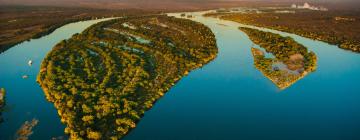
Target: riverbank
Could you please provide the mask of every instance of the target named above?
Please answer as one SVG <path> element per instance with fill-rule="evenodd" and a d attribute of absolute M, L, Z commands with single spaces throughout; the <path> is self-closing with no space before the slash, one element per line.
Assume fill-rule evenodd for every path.
<path fill-rule="evenodd" d="M 0 18 L 0 29 L 2 32 L 0 35 L 0 54 L 13 46 L 31 39 L 36 39 L 49 34 L 58 28 L 64 25 L 75 22 L 108 17 L 114 17 L 129 16 L 141 14 L 146 12 L 139 10 L 105 10 L 99 9 L 77 8 L 56 7 L 42 6 L 0 6 L 0 11 L 2 15 Z M 146 14 L 150 14 L 153 12 L 147 11 Z"/>
<path fill-rule="evenodd" d="M 251 13 L 239 14 L 241 13 L 233 14 L 224 14 L 214 15 L 220 17 L 221 19 L 233 21 L 248 25 L 252 25 L 281 31 L 295 34 L 316 40 L 327 42 L 331 44 L 336 45 L 340 48 L 351 51 L 355 52 L 360 53 L 360 39 L 358 35 L 357 35 L 360 31 L 360 19 L 359 15 L 357 11 L 336 11 L 319 12 L 315 11 L 309 12 L 283 13 Z"/>

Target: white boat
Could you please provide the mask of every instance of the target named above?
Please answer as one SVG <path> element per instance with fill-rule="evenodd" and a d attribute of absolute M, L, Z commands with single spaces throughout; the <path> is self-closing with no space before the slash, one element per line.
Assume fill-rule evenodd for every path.
<path fill-rule="evenodd" d="M 31 61 L 33 60 L 29 60 L 28 63 L 29 66 L 31 66 L 33 62 Z"/>
<path fill-rule="evenodd" d="M 27 79 L 28 77 L 28 75 L 23 75 L 22 77 L 23 79 Z"/>

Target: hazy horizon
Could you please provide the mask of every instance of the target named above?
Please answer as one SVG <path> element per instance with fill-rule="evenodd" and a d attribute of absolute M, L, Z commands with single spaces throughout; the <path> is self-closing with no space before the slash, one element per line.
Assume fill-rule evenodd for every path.
<path fill-rule="evenodd" d="M 205 4 L 220 3 L 224 4 L 235 3 L 247 3 L 245 2 L 252 3 L 256 2 L 259 3 L 264 3 L 269 2 L 274 3 L 278 2 L 279 3 L 298 3 L 302 2 L 319 3 L 345 3 L 360 2 L 356 0 L 30 0 L 32 1 L 26 0 L 0 0 L 0 5 L 40 5 L 63 6 L 78 6 L 101 5 L 111 5 L 114 7 L 126 7 L 132 5 L 145 5 L 160 6 L 161 8 L 161 4 L 189 4 L 187 5 L 196 4 Z"/>

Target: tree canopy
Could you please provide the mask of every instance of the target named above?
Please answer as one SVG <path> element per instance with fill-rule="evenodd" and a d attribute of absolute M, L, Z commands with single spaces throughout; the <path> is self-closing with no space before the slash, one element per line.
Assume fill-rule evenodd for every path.
<path fill-rule="evenodd" d="M 41 66 L 42 70 L 38 76 L 38 81 L 45 92 L 47 99 L 55 105 L 62 122 L 67 125 L 65 132 L 70 135 L 70 139 L 119 139 L 129 132 L 128 131 L 136 126 L 136 122 L 143 116 L 144 112 L 152 107 L 153 103 L 167 91 L 179 80 L 190 71 L 200 67 L 214 59 L 217 53 L 215 37 L 209 28 L 199 23 L 189 20 L 159 15 L 151 16 L 131 17 L 116 19 L 95 24 L 80 34 L 76 34 L 72 38 L 63 41 L 56 45 L 43 61 Z"/>

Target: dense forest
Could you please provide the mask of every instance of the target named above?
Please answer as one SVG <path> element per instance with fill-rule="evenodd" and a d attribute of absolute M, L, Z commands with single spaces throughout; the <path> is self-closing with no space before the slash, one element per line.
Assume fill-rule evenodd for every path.
<path fill-rule="evenodd" d="M 71 38 L 63 41 L 56 45 L 46 57 L 42 63 L 40 72 L 37 79 L 45 93 L 47 99 L 55 105 L 62 122 L 66 124 L 65 133 L 69 134 L 71 139 L 120 139 L 136 126 L 136 122 L 143 116 L 145 111 L 151 108 L 154 102 L 170 89 L 173 85 L 190 71 L 200 67 L 214 59 L 217 53 L 216 38 L 209 28 L 199 23 L 190 20 L 158 15 L 145 16 L 121 18 L 103 22 L 94 25 L 87 29 L 83 33 L 75 35 Z"/>
<path fill-rule="evenodd" d="M 271 53 L 275 58 L 266 58 L 264 54 L 260 49 L 252 48 L 252 53 L 254 56 L 254 61 L 255 67 L 261 71 L 280 88 L 283 89 L 289 86 L 310 72 L 315 71 L 316 69 L 317 58 L 315 53 L 308 51 L 306 47 L 300 44 L 295 41 L 290 37 L 283 37 L 277 34 L 272 33 L 244 27 L 240 27 L 240 31 L 241 30 L 246 33 L 253 42 L 258 45 L 262 48 L 264 48 L 267 53 Z M 280 65 L 283 64 L 284 66 Z"/>

